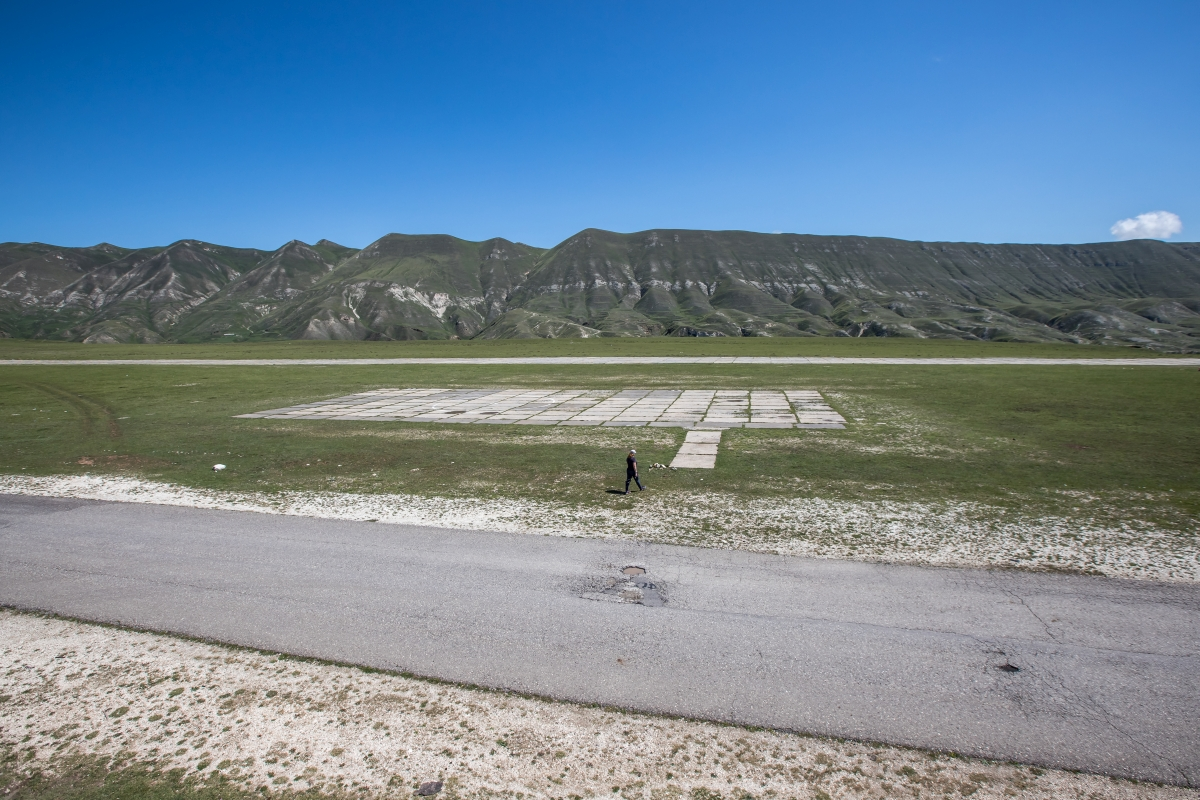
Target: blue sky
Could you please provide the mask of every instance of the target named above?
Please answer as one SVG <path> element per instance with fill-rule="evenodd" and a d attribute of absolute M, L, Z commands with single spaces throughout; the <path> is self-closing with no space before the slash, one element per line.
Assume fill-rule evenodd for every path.
<path fill-rule="evenodd" d="M 869 235 L 931 240 L 1077 242 L 1110 240 L 1116 221 L 1160 209 L 1183 218 L 1182 240 L 1200 239 L 1200 3 L 1018 2 L 644 2 L 349 3 L 8 3 L 0 13 L 0 240 L 145 246 L 187 238 L 271 249 L 294 237 L 362 246 L 388 232 L 444 232 L 471 239 L 500 236 L 548 247 L 587 226 L 624 231 L 672 227 Z"/>

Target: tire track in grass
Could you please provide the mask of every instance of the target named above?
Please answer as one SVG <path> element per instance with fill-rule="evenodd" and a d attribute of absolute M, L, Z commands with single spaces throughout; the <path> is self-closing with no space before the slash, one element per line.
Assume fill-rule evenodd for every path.
<path fill-rule="evenodd" d="M 69 405 L 80 416 L 84 436 L 93 436 L 99 421 L 106 429 L 110 439 L 120 439 L 124 435 L 114 413 L 106 404 L 83 395 L 72 393 L 55 385 L 44 383 L 28 383 L 27 386 L 48 395 Z"/>

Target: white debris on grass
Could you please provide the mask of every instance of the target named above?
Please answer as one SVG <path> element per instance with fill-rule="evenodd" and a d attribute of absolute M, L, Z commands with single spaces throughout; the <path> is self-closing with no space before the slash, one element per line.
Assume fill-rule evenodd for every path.
<path fill-rule="evenodd" d="M 637 540 L 803 556 L 961 567 L 1010 567 L 1080 571 L 1117 577 L 1186 582 L 1200 581 L 1200 541 L 1193 530 L 1175 530 L 1146 521 L 1114 521 L 1107 516 L 1035 515 L 977 502 L 945 501 L 834 500 L 817 498 L 748 498 L 720 492 L 659 491 L 629 506 L 576 504 L 519 497 L 432 497 L 408 494 L 373 494 L 295 491 L 272 493 L 201 490 L 121 475 L 40 476 L 0 475 L 0 493 L 146 503 L 477 530 Z"/>
<path fill-rule="evenodd" d="M 445 781 L 442 797 L 609 797 L 638 800 L 794 797 L 966 796 L 992 798 L 1102 797 L 1123 800 L 1194 800 L 1199 794 L 1185 789 L 899 748 L 603 710 L 306 661 L 157 635 L 0 610 L 0 751 L 19 770 L 62 771 L 77 757 L 123 757 L 164 770 L 179 768 L 194 781 L 222 779 L 246 790 L 317 792 L 337 797 L 410 797 L 422 781 Z"/>

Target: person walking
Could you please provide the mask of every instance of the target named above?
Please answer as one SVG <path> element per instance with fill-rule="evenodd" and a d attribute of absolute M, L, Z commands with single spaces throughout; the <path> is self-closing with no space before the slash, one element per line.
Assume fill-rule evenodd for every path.
<path fill-rule="evenodd" d="M 631 481 L 635 482 L 638 487 L 639 491 L 644 491 L 644 487 L 640 482 L 638 467 L 636 457 L 636 450 L 630 449 L 627 458 L 627 470 L 624 494 L 629 494 L 629 486 Z"/>

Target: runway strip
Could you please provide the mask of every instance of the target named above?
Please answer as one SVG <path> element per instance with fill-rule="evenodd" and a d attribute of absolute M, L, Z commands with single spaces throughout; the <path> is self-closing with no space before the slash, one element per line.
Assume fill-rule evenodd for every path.
<path fill-rule="evenodd" d="M 158 506 L 0 495 L 0 604 L 204 638 L 584 702 L 912 746 L 1194 786 L 1200 776 L 1200 587 L 1077 576 L 886 566 L 657 545 L 424 528 Z"/>
<path fill-rule="evenodd" d="M 646 365 L 696 365 L 709 364 L 797 366 L 804 365 L 1004 366 L 1121 366 L 1200 367 L 1200 358 L 1174 357 L 1147 358 L 889 358 L 821 357 L 747 357 L 562 357 L 494 358 L 260 359 L 18 359 L 0 360 L 0 366 L 296 366 L 437 365 L 481 366 L 500 365 L 612 365 L 623 366 Z"/>

